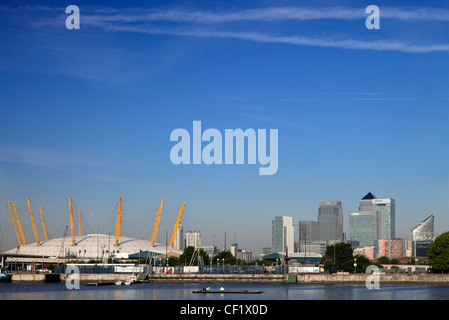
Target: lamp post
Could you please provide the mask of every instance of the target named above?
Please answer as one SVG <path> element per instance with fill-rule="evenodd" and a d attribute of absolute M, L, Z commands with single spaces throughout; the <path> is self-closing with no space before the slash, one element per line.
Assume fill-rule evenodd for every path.
<path fill-rule="evenodd" d="M 356 258 L 354 258 L 354 273 L 356 273 L 356 269 L 357 265 Z"/>

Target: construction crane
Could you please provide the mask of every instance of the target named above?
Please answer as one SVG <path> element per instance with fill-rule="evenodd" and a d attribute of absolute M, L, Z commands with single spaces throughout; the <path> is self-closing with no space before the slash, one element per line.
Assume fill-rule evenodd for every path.
<path fill-rule="evenodd" d="M 185 201 L 182 205 L 178 214 L 178 216 L 173 229 L 169 244 L 167 245 L 170 247 L 172 247 L 177 233 L 184 209 L 185 205 Z"/>
<path fill-rule="evenodd" d="M 68 227 L 69 226 L 66 226 L 63 236 L 59 252 L 58 257 L 62 257 L 61 256 L 64 246 L 65 240 Z"/>
<path fill-rule="evenodd" d="M 119 242 L 119 238 L 121 233 L 122 215 L 122 210 L 121 206 L 122 198 L 121 196 L 119 199 L 118 213 L 117 216 L 116 233 L 115 237 L 115 241 L 114 245 L 117 246 L 118 246 Z"/>
<path fill-rule="evenodd" d="M 150 239 L 151 246 L 155 246 L 154 245 L 156 238 L 159 224 L 162 210 L 164 201 L 164 199 L 161 200 L 161 205 L 157 210 L 157 212 L 153 226 L 153 227 Z"/>

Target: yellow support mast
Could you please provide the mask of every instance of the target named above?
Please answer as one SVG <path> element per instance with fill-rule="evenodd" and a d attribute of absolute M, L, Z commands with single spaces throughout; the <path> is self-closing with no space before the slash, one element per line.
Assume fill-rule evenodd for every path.
<path fill-rule="evenodd" d="M 79 209 L 79 214 L 78 218 L 79 222 L 79 236 L 82 236 L 83 235 L 82 228 L 81 212 L 80 207 Z"/>
<path fill-rule="evenodd" d="M 153 228 L 150 239 L 151 246 L 154 246 L 157 234 L 162 210 L 164 201 L 162 198 L 161 205 L 158 209 L 157 212 L 153 226 Z"/>
<path fill-rule="evenodd" d="M 74 222 L 73 215 L 71 199 L 70 195 L 69 197 L 69 201 L 70 217 L 71 235 L 72 242 L 72 246 L 74 246 L 76 245 L 75 232 Z"/>
<path fill-rule="evenodd" d="M 19 244 L 19 246 L 22 246 L 23 244 L 21 236 L 19 232 L 18 226 L 16 220 L 16 219 L 13 212 L 11 207 L 10 202 L 11 201 L 7 200 L 8 205 L 11 216 L 13 223 L 16 234 Z"/>
<path fill-rule="evenodd" d="M 48 236 L 45 223 L 43 214 L 41 205 L 40 207 L 40 211 L 41 217 L 43 228 L 44 235 L 45 239 L 45 241 L 48 241 Z"/>
<path fill-rule="evenodd" d="M 121 207 L 122 197 L 120 197 L 119 202 L 117 218 L 116 230 L 115 241 L 115 246 L 118 246 L 119 242 L 119 238 L 121 233 L 122 215 L 122 209 Z"/>
<path fill-rule="evenodd" d="M 40 242 L 38 233 L 34 217 L 30 203 L 29 197 L 27 197 L 27 200 L 30 213 L 31 220 L 35 237 L 37 245 L 40 246 Z"/>
<path fill-rule="evenodd" d="M 184 209 L 185 205 L 185 202 L 184 202 L 181 207 L 174 227 L 172 233 L 169 244 L 167 245 L 170 247 L 172 247 L 177 233 Z"/>
<path fill-rule="evenodd" d="M 22 239 L 23 245 L 27 245 L 27 242 L 25 236 L 20 219 L 18 214 L 17 211 L 15 204 L 13 203 L 14 210 L 18 225 Z"/>

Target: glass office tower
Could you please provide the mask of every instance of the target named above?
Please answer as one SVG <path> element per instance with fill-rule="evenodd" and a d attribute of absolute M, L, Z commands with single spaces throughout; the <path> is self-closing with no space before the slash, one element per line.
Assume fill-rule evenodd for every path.
<path fill-rule="evenodd" d="M 385 239 L 383 240 L 391 239 L 395 239 L 395 199 L 372 199 L 372 211 L 379 211 L 380 223 L 380 230 L 379 239 Z"/>
<path fill-rule="evenodd" d="M 412 230 L 412 241 L 433 241 L 434 237 L 434 216 L 430 215 L 417 226 L 413 229 Z"/>
<path fill-rule="evenodd" d="M 318 212 L 318 228 L 319 240 L 328 242 L 331 241 L 343 241 L 343 222 L 342 205 L 341 201 L 336 200 L 332 201 L 328 200 L 329 201 L 320 201 L 320 204 Z"/>
<path fill-rule="evenodd" d="M 286 246 L 289 253 L 294 252 L 294 233 L 293 218 L 285 216 L 276 216 L 272 222 L 272 253 L 279 252 L 286 252 Z"/>
<path fill-rule="evenodd" d="M 375 211 L 351 211 L 349 217 L 349 240 L 353 243 L 358 243 L 358 247 L 372 246 L 376 245 L 379 238 L 379 222 L 380 218 L 379 216 L 379 212 Z"/>

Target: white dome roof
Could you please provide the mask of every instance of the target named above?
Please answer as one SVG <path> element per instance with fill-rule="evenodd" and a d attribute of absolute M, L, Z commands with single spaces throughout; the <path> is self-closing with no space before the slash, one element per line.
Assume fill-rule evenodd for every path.
<path fill-rule="evenodd" d="M 65 257 L 70 251 L 70 258 L 74 259 L 79 258 L 84 258 L 101 259 L 106 256 L 107 257 L 115 255 L 128 255 L 148 251 L 157 253 L 164 255 L 168 252 L 175 252 L 180 254 L 183 252 L 177 249 L 156 243 L 152 247 L 149 240 L 138 239 L 126 237 L 120 237 L 118 246 L 114 246 L 115 236 L 103 234 L 87 234 L 89 235 L 77 236 L 75 238 L 76 246 L 71 245 L 72 241 L 70 235 L 65 238 L 62 251 L 61 246 L 63 242 L 63 238 L 51 239 L 47 241 L 41 241 L 39 246 L 35 243 L 22 246 L 18 249 L 11 249 L 5 253 L 35 256 L 56 257 Z"/>

